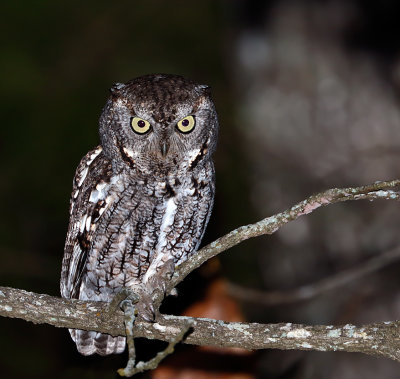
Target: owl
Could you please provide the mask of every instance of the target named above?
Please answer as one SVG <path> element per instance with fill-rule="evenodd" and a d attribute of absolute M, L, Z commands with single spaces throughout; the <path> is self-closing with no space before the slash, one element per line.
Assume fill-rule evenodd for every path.
<path fill-rule="evenodd" d="M 152 321 L 157 311 L 152 303 L 153 291 L 164 290 L 176 267 L 190 258 L 198 249 L 212 210 L 215 188 L 215 177 L 212 155 L 216 146 L 218 130 L 218 119 L 208 86 L 198 84 L 180 76 L 159 74 L 142 76 L 123 84 L 114 84 L 99 121 L 100 145 L 86 155 L 80 162 L 74 178 L 70 206 L 70 219 L 63 257 L 61 279 L 61 293 L 64 298 L 109 302 L 123 288 L 128 288 L 139 294 L 141 299 L 137 306 L 140 317 Z M 125 337 L 114 337 L 96 332 L 70 329 L 70 333 L 77 346 L 78 351 L 84 355 L 122 353 L 125 348 Z"/>

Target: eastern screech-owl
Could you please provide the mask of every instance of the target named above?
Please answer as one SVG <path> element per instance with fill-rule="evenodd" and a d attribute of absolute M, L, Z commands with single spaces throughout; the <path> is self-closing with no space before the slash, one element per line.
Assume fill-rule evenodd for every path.
<path fill-rule="evenodd" d="M 164 289 L 176 266 L 189 259 L 197 250 L 211 213 L 215 187 L 215 179 L 212 155 L 216 146 L 218 127 L 217 115 L 207 86 L 197 84 L 180 76 L 168 75 L 148 75 L 131 80 L 125 84 L 115 84 L 111 89 L 111 95 L 103 110 L 99 123 L 101 145 L 88 153 L 79 164 L 73 182 L 73 189 L 70 206 L 70 220 L 62 265 L 61 284 L 62 297 L 109 302 L 125 286 L 141 295 L 141 300 L 137 306 L 140 316 L 148 320 L 154 319 L 154 308 L 150 297 L 155 289 Z M 103 355 L 122 352 L 125 348 L 125 338 L 98 333 L 71 329 L 70 333 L 80 353 L 87 355 L 97 353 Z"/>

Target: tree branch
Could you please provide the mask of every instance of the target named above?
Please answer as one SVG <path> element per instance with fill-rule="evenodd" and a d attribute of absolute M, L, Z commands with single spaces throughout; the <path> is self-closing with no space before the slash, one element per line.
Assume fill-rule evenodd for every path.
<path fill-rule="evenodd" d="M 392 189 L 400 186 L 400 180 L 391 180 L 393 181 L 376 182 L 370 185 L 358 187 L 339 188 L 335 188 L 313 195 L 282 212 L 264 219 L 256 223 L 240 227 L 223 236 L 201 249 L 189 260 L 180 265 L 177 269 L 168 287 L 169 292 L 188 275 L 188 274 L 211 258 L 228 249 L 248 239 L 263 235 L 269 235 L 274 233 L 282 226 L 302 216 L 310 213 L 321 207 L 340 202 L 352 200 L 375 200 L 379 199 L 392 200 L 400 200 L 400 193 Z"/>
<path fill-rule="evenodd" d="M 310 326 L 289 323 L 271 324 L 225 322 L 217 320 L 176 316 L 160 315 L 156 323 L 135 320 L 134 336 L 169 341 L 175 338 L 177 334 L 187 326 L 188 320 L 192 322 L 193 332 L 187 336 L 185 343 L 199 345 L 225 347 L 237 347 L 249 349 L 277 349 L 361 352 L 367 354 L 384 356 L 400 362 L 400 322 L 386 322 L 366 325 L 359 327 L 349 324 L 342 326 Z M 118 311 L 110 316 L 107 312 L 107 303 L 63 299 L 6 287 L 0 287 L 0 316 L 19 318 L 36 323 L 46 323 L 57 327 L 76 328 L 96 331 L 113 335 L 125 335 L 122 312 Z M 107 314 L 107 318 L 102 317 Z"/>
<path fill-rule="evenodd" d="M 231 323 L 217 320 L 193 318 L 193 331 L 184 342 L 191 344 L 236 347 L 251 349 L 262 349 L 266 348 L 332 351 L 336 350 L 358 352 L 375 355 L 382 355 L 400 362 L 400 322 L 386 322 L 357 327 L 352 325 L 338 326 L 307 326 L 288 323 L 283 324 Z M 114 335 L 125 335 L 123 313 L 119 310 L 110 314 L 106 303 L 63 299 L 0 286 L 0 316 L 18 318 L 35 323 L 45 323 L 58 327 L 92 330 Z M 395 200 L 400 199 L 400 194 L 392 189 L 400 186 L 400 179 L 353 188 L 333 189 L 314 195 L 283 212 L 264 219 L 254 224 L 240 227 L 201 249 L 186 262 L 178 267 L 167 289 L 168 293 L 193 270 L 212 257 L 247 239 L 265 234 L 271 234 L 287 223 L 312 212 L 322 206 L 344 201 L 365 199 L 374 200 L 378 199 Z M 183 317 L 160 315 L 155 324 L 136 319 L 134 333 L 134 337 L 143 337 L 168 341 L 173 339 L 187 324 L 189 318 Z M 161 303 L 161 295 L 157 301 Z"/>

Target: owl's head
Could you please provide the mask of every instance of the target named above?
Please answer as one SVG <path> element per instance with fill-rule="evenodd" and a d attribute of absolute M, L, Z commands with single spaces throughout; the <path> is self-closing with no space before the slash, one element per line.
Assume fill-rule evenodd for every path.
<path fill-rule="evenodd" d="M 159 74 L 142 76 L 123 84 L 115 84 L 111 89 L 111 95 L 107 102 L 100 119 L 100 136 L 104 153 L 116 166 L 139 170 L 145 173 L 159 174 L 163 175 L 179 170 L 194 169 L 210 158 L 215 149 L 218 130 L 218 122 L 215 108 L 210 96 L 209 86 L 197 84 L 180 76 Z"/>

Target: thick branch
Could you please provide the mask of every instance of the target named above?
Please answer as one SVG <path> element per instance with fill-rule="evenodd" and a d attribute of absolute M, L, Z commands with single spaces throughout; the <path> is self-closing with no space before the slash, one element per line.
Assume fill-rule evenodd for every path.
<path fill-rule="evenodd" d="M 192 322 L 193 331 L 184 342 L 189 344 L 225 347 L 239 347 L 249 349 L 266 349 L 264 348 L 307 350 L 360 352 L 368 354 L 385 356 L 400 362 L 400 322 L 388 322 L 371 324 L 360 327 L 348 324 L 343 326 L 308 326 L 288 323 L 284 324 L 234 323 L 202 318 L 194 318 L 160 315 L 155 324 L 136 320 L 134 333 L 135 337 L 143 337 L 168 341 L 174 338 L 187 324 L 189 318 Z M 123 313 L 119 311 L 104 318 L 107 303 L 68 300 L 6 287 L 0 287 L 0 316 L 19 318 L 36 323 L 45 323 L 58 327 L 76 328 L 97 331 L 114 335 L 125 335 L 123 320 Z"/>

